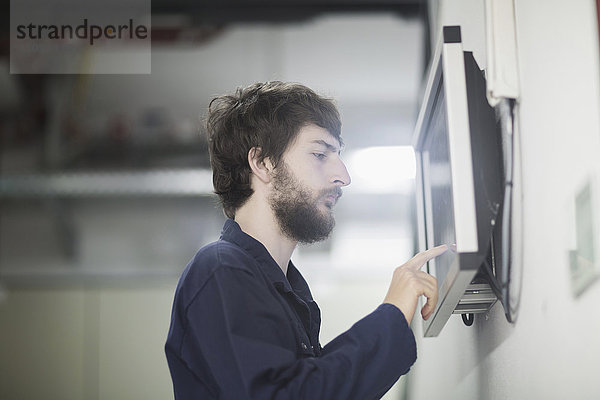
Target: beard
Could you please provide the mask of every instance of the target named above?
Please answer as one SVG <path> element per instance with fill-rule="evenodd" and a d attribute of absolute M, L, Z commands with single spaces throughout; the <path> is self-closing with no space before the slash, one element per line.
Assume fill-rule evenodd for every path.
<path fill-rule="evenodd" d="M 332 210 L 333 204 L 326 203 L 328 211 L 324 212 L 318 208 L 318 203 L 328 195 L 341 196 L 341 189 L 337 187 L 319 191 L 316 195 L 298 180 L 282 161 L 273 178 L 273 190 L 269 198 L 270 204 L 282 233 L 289 238 L 303 244 L 309 244 L 324 240 L 329 236 L 335 225 L 335 221 Z"/>

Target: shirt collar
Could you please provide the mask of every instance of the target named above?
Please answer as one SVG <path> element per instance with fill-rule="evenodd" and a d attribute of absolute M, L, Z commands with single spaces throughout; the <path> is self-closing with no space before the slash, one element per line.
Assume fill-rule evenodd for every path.
<path fill-rule="evenodd" d="M 307 301 L 313 301 L 308 285 L 298 270 L 294 265 L 291 260 L 288 264 L 287 277 L 263 244 L 251 236 L 242 231 L 238 223 L 231 219 L 227 219 L 222 230 L 220 239 L 237 245 L 247 251 L 251 256 L 257 260 L 262 270 L 273 285 L 281 287 L 286 292 L 294 292 Z"/>

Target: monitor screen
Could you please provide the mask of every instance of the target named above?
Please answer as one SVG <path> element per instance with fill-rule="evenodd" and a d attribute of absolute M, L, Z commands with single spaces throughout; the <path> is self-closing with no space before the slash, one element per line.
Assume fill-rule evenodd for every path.
<path fill-rule="evenodd" d="M 446 127 L 446 106 L 435 107 L 430 120 L 429 131 L 423 147 L 427 150 L 422 153 L 424 174 L 429 183 L 429 192 L 425 199 L 430 210 L 429 214 L 433 228 L 427 244 L 428 248 L 443 244 L 447 244 L 451 249 L 456 242 L 452 193 L 452 178 L 449 151 L 448 135 Z M 453 251 L 448 251 L 436 259 L 430 266 L 432 270 L 435 264 L 435 273 L 438 278 L 444 280 L 456 255 Z M 445 100 L 443 85 L 439 85 L 436 103 L 444 106 Z"/>

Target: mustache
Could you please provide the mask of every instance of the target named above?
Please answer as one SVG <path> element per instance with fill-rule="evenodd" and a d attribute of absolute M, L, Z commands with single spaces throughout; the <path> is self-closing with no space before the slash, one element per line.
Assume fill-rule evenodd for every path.
<path fill-rule="evenodd" d="M 331 195 L 335 196 L 337 200 L 338 199 L 342 196 L 343 193 L 341 188 L 339 187 L 334 187 L 336 188 L 329 189 L 325 189 L 321 191 L 321 196 L 319 197 L 325 197 Z"/>

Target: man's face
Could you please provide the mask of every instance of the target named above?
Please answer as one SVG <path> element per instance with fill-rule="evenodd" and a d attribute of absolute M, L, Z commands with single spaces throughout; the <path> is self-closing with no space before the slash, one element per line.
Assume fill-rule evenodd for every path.
<path fill-rule="evenodd" d="M 307 125 L 300 130 L 296 139 L 285 152 L 279 165 L 275 170 L 272 190 L 269 201 L 283 233 L 288 237 L 301 243 L 312 243 L 326 239 L 332 230 L 335 224 L 333 208 L 342 193 L 341 187 L 346 186 L 350 183 L 350 178 L 344 164 L 340 158 L 340 147 L 338 141 L 324 129 L 314 125 Z"/>

